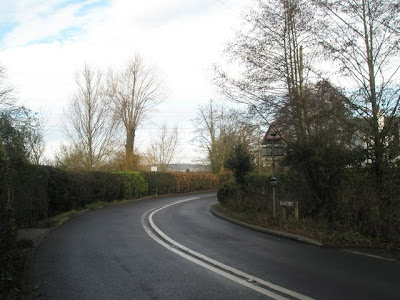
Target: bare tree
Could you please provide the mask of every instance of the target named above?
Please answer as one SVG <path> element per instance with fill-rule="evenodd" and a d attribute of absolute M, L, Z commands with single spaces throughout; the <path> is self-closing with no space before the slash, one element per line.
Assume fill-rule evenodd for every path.
<path fill-rule="evenodd" d="M 193 121 L 195 128 L 196 135 L 194 140 L 198 145 L 206 154 L 206 161 L 210 166 L 212 172 L 218 174 L 224 171 L 225 167 L 225 162 L 232 147 L 236 142 L 244 143 L 257 152 L 259 138 L 254 135 L 259 132 L 255 128 L 244 116 L 243 112 L 225 107 L 223 104 L 217 105 L 211 100 L 208 105 L 201 106 L 198 110 L 197 116 Z"/>
<path fill-rule="evenodd" d="M 179 148 L 180 132 L 178 126 L 176 126 L 170 129 L 168 128 L 165 122 L 155 137 L 156 138 L 152 138 L 151 143 L 147 150 L 147 159 L 150 164 L 155 164 L 159 166 L 161 172 L 167 171 L 168 166 L 175 157 Z"/>
<path fill-rule="evenodd" d="M 45 152 L 46 144 L 44 137 L 46 130 L 46 124 L 48 119 L 43 110 L 35 115 L 32 119 L 30 129 L 27 136 L 27 140 L 28 156 L 31 163 L 38 165 L 42 163 L 44 152 Z"/>
<path fill-rule="evenodd" d="M 101 72 L 85 65 L 81 71 L 76 75 L 77 91 L 70 102 L 66 114 L 69 126 L 65 129 L 73 145 L 71 148 L 76 152 L 82 153 L 81 158 L 83 168 L 88 170 L 99 169 L 102 164 L 112 153 L 115 148 L 115 137 L 116 123 L 112 114 L 111 107 L 107 101 L 104 88 L 103 77 Z M 61 151 L 60 154 L 67 151 Z"/>
<path fill-rule="evenodd" d="M 0 65 L 0 110 L 2 113 L 11 106 L 15 104 L 15 100 L 14 89 L 7 81 L 6 70 L 4 66 Z"/>
<path fill-rule="evenodd" d="M 127 67 L 116 74 L 110 73 L 108 83 L 108 95 L 112 103 L 116 115 L 125 128 L 126 138 L 125 140 L 126 168 L 130 170 L 134 168 L 134 154 L 136 131 L 141 123 L 148 117 L 148 113 L 164 100 L 166 96 L 166 91 L 164 81 L 159 72 L 154 66 L 147 65 L 144 61 L 141 56 L 137 55 L 128 63 Z"/>
<path fill-rule="evenodd" d="M 85 162 L 85 153 L 83 152 L 83 148 L 79 145 L 73 144 L 69 145 L 61 144 L 59 149 L 56 152 L 54 156 L 54 161 L 53 163 L 56 167 L 69 170 L 83 170 L 87 169 Z"/>
<path fill-rule="evenodd" d="M 234 63 L 235 61 L 241 69 L 240 76 L 235 76 L 219 68 L 216 68 L 217 75 L 216 82 L 223 94 L 232 100 L 250 105 L 254 111 L 259 113 L 269 123 L 283 114 L 292 120 L 296 140 L 305 140 L 309 134 L 309 128 L 306 121 L 308 112 L 306 108 L 307 100 L 304 94 L 304 88 L 307 83 L 307 71 L 310 67 L 313 46 L 315 42 L 313 31 L 315 27 L 313 12 L 306 0 L 277 0 L 263 1 L 259 0 L 257 7 L 251 10 L 246 17 L 246 25 L 242 31 L 238 32 L 236 39 L 228 46 L 226 52 Z"/>
<path fill-rule="evenodd" d="M 340 64 L 340 72 L 352 86 L 352 92 L 348 98 L 350 106 L 370 125 L 365 127 L 367 135 L 372 137 L 372 158 L 378 182 L 382 180 L 384 160 L 387 154 L 386 141 L 393 125 L 394 117 L 399 114 L 400 94 L 399 66 L 400 50 L 399 46 L 400 38 L 400 6 L 398 0 L 351 0 L 347 1 L 325 0 L 312 0 L 322 11 L 321 23 L 325 26 L 325 33 L 318 38 L 331 59 Z M 385 116 L 386 122 L 381 122 Z"/>

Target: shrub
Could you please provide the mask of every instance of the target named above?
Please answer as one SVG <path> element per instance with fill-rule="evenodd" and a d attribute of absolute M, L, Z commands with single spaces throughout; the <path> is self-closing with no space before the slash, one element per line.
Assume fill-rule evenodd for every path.
<path fill-rule="evenodd" d="M 234 189 L 234 184 L 230 181 L 228 181 L 224 183 L 223 186 L 218 189 L 217 193 L 217 197 L 218 201 L 222 204 L 227 204 L 230 198 L 231 200 L 233 196 L 232 194 Z"/>
<path fill-rule="evenodd" d="M 138 172 L 120 172 L 122 173 L 117 173 L 122 176 L 122 199 L 128 199 L 139 198 L 139 197 L 147 195 L 148 191 L 148 185 L 145 179 L 144 175 Z"/>
<path fill-rule="evenodd" d="M 225 166 L 227 167 L 227 169 L 232 171 L 235 177 L 236 183 L 241 185 L 245 183 L 245 177 L 248 173 L 252 171 L 254 167 L 252 162 L 252 158 L 250 153 L 247 147 L 244 143 L 236 143 L 231 150 L 227 158 Z"/>

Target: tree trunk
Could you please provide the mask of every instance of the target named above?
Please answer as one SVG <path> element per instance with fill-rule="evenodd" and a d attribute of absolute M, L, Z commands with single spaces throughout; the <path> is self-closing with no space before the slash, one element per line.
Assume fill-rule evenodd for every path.
<path fill-rule="evenodd" d="M 135 133 L 135 129 L 133 128 L 129 128 L 127 129 L 126 142 L 125 148 L 126 150 L 126 164 L 125 169 L 128 170 L 132 171 L 134 168 L 134 147 Z"/>

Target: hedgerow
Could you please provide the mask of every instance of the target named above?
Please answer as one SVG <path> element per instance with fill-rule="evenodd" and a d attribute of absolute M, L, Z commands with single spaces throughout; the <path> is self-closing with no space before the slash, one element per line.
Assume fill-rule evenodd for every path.
<path fill-rule="evenodd" d="M 122 172 L 120 173 L 116 173 L 119 174 L 122 178 L 122 199 L 128 199 L 139 198 L 139 197 L 147 195 L 148 189 L 148 185 L 145 180 L 145 178 L 142 173 L 136 172 Z"/>
<path fill-rule="evenodd" d="M 292 173 L 285 173 L 277 175 L 278 181 L 276 194 L 277 202 L 277 214 L 280 214 L 279 201 L 299 201 L 300 218 L 318 221 L 324 224 L 332 231 L 345 232 L 352 231 L 381 240 L 400 243 L 400 169 L 395 167 L 387 168 L 385 176 L 387 180 L 383 198 L 379 198 L 377 188 L 376 180 L 370 168 L 348 168 L 342 173 L 340 178 L 331 188 L 335 189 L 335 198 L 316 199 L 308 186 L 305 178 Z M 246 184 L 240 188 L 231 181 L 226 182 L 218 191 L 218 201 L 233 212 L 262 213 L 272 218 L 272 189 L 269 183 L 270 176 L 262 175 L 251 175 L 246 177 Z"/>

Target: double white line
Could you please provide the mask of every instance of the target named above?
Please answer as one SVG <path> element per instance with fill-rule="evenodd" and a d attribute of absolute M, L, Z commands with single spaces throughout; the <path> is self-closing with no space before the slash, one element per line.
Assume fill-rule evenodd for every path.
<path fill-rule="evenodd" d="M 153 220 L 154 215 L 158 212 L 168 207 L 185 202 L 200 199 L 200 197 L 196 197 L 175 202 L 161 207 L 155 210 L 151 210 L 145 213 L 142 217 L 142 225 L 148 235 L 158 243 L 169 250 L 190 261 L 222 276 L 271 298 L 279 300 L 291 299 L 312 300 L 312 298 L 269 282 L 241 271 L 217 261 L 182 245 L 169 237 L 156 226 Z M 146 224 L 146 219 L 147 215 L 151 230 Z M 285 298 L 289 296 L 291 298 Z"/>

